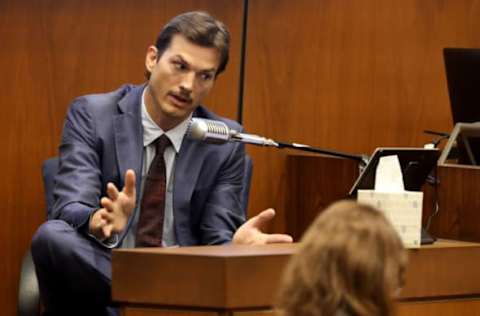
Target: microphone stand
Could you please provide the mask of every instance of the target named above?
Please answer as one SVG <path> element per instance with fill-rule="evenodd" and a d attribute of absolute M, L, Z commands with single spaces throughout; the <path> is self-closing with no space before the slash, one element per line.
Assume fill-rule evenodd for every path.
<path fill-rule="evenodd" d="M 246 134 L 233 130 L 229 130 L 229 139 L 233 141 L 260 146 L 273 147 L 280 149 L 287 148 L 303 151 L 315 153 L 331 155 L 331 156 L 345 158 L 357 161 L 360 163 L 360 168 L 363 168 L 368 162 L 368 157 L 365 155 L 355 155 L 337 151 L 322 149 L 303 144 L 295 143 L 290 143 L 280 142 L 272 139 L 257 135 L 251 134 Z"/>
<path fill-rule="evenodd" d="M 295 143 L 286 143 L 277 141 L 277 148 L 281 149 L 285 148 L 289 148 L 309 152 L 316 153 L 325 154 L 337 157 L 345 158 L 357 161 L 362 164 L 366 164 L 368 158 L 363 155 L 357 155 L 345 153 L 337 151 L 321 149 L 307 145 Z"/>

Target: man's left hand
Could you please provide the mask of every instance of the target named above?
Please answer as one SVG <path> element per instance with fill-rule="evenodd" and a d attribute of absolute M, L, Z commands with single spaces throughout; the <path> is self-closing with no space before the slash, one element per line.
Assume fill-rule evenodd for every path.
<path fill-rule="evenodd" d="M 263 233 L 262 229 L 275 215 L 275 211 L 271 208 L 263 211 L 250 219 L 237 229 L 233 237 L 233 244 L 238 244 L 259 245 L 275 243 L 290 243 L 294 240 L 290 235 L 284 234 L 271 234 Z"/>

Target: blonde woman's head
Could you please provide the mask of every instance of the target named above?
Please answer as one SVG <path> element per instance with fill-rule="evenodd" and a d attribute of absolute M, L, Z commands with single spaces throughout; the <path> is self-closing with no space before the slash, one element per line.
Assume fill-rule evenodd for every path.
<path fill-rule="evenodd" d="M 403 285 L 406 260 L 406 253 L 398 235 L 386 218 L 377 210 L 369 206 L 347 201 L 341 201 L 332 205 L 319 215 L 306 232 L 300 243 L 298 252 L 292 257 L 285 272 L 277 307 L 282 314 L 290 316 L 303 316 L 340 315 L 342 312 L 351 316 L 387 316 L 392 314 L 392 299 L 395 292 Z"/>

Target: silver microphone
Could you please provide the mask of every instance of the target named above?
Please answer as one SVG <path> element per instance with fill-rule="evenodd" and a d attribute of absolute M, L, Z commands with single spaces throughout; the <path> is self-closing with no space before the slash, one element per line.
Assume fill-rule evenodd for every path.
<path fill-rule="evenodd" d="M 192 118 L 186 135 L 191 139 L 206 142 L 206 143 L 221 144 L 232 141 L 258 145 L 278 147 L 277 143 L 271 139 L 256 135 L 241 133 L 233 129 L 230 129 L 225 123 L 221 121 L 197 118 Z"/>

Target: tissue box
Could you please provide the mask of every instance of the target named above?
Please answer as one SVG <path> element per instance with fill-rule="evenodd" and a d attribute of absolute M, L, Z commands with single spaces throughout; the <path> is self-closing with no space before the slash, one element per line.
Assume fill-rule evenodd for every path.
<path fill-rule="evenodd" d="M 421 243 L 421 228 L 422 214 L 423 192 L 414 191 L 392 192 L 384 192 L 372 190 L 358 190 L 357 201 L 361 203 L 370 205 L 382 211 L 386 217 L 393 225 L 399 234 L 406 248 L 419 248 Z"/>

